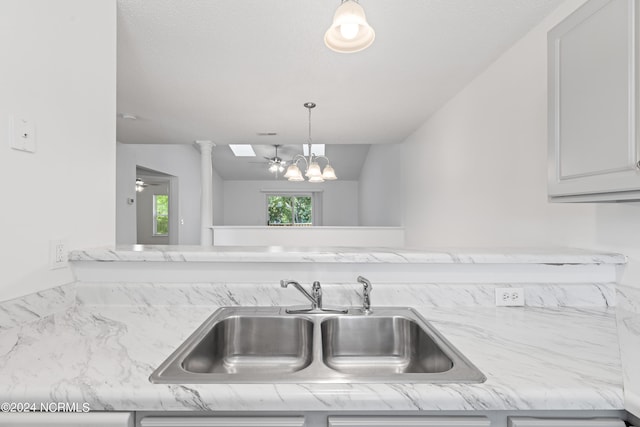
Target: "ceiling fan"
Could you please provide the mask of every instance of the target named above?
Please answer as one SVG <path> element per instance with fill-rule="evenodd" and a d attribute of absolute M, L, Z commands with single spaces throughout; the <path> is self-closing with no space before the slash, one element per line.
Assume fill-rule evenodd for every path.
<path fill-rule="evenodd" d="M 275 148 L 275 155 L 272 157 L 263 156 L 267 162 L 255 162 L 262 164 L 268 164 L 268 172 L 274 173 L 276 178 L 285 171 L 287 165 L 287 161 L 278 156 L 278 150 L 281 145 L 277 144 L 272 146 L 276 147 Z"/>
<path fill-rule="evenodd" d="M 136 187 L 136 192 L 142 192 L 144 189 L 145 188 L 150 185 L 155 186 L 159 185 L 160 184 L 152 183 L 146 183 L 140 178 L 136 178 L 135 189 Z"/>

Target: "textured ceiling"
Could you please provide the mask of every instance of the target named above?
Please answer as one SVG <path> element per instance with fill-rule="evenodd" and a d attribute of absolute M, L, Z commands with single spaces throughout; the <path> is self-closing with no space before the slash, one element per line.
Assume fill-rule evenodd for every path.
<path fill-rule="evenodd" d="M 195 140 L 212 139 L 218 146 L 229 143 L 280 144 L 302 144 L 307 136 L 307 111 L 301 104 L 312 100 L 319 105 L 313 112 L 313 138 L 315 143 L 338 144 L 399 143 L 500 54 L 559 4 L 562 0 L 360 0 L 376 33 L 376 40 L 369 49 L 355 54 L 337 54 L 324 46 L 323 38 L 339 0 L 118 0 L 118 112 L 138 115 L 137 121 L 118 119 L 117 138 L 122 143 L 169 143 L 190 144 Z M 257 132 L 276 131 L 277 137 L 260 137 Z"/>

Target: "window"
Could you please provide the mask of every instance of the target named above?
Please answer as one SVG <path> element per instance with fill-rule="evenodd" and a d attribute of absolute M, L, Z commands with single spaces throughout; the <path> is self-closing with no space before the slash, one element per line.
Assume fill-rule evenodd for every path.
<path fill-rule="evenodd" d="M 267 200 L 268 210 L 268 226 L 311 226 L 313 221 L 312 210 L 312 197 L 301 195 L 296 196 L 282 195 L 270 195 Z"/>
<path fill-rule="evenodd" d="M 168 236 L 168 195 L 153 195 L 153 236 Z"/>

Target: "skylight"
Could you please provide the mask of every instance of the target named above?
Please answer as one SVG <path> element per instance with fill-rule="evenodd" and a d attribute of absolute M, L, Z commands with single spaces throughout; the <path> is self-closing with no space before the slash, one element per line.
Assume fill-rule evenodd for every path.
<path fill-rule="evenodd" d="M 311 147 L 312 149 L 312 153 L 318 156 L 324 156 L 325 154 L 325 144 L 312 144 Z M 305 157 L 309 155 L 309 148 L 308 144 L 304 144 L 303 147 L 303 153 Z"/>
<path fill-rule="evenodd" d="M 251 145 L 247 144 L 229 144 L 230 149 L 231 149 L 236 157 L 255 157 L 256 155 Z"/>

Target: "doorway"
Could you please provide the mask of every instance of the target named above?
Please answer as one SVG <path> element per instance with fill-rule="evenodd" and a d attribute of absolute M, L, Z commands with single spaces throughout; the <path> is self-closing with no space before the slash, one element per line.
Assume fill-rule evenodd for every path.
<path fill-rule="evenodd" d="M 137 243 L 147 245 L 160 245 L 177 244 L 178 240 L 177 189 L 177 177 L 169 175 L 159 171 L 137 166 L 136 171 L 136 223 Z"/>

